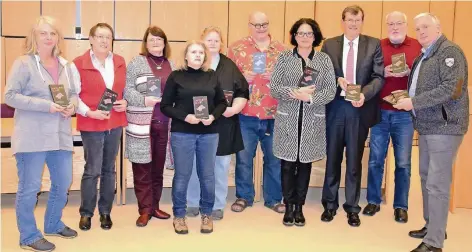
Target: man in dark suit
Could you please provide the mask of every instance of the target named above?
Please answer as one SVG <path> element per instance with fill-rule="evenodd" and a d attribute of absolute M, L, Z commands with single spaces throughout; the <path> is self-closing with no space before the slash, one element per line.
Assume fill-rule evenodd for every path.
<path fill-rule="evenodd" d="M 355 227 L 360 225 L 359 213 L 361 209 L 359 203 L 362 168 L 361 164 L 365 142 L 367 138 L 369 129 L 380 120 L 380 110 L 378 106 L 379 92 L 382 88 L 384 82 L 383 75 L 384 66 L 382 53 L 379 39 L 360 34 L 364 19 L 364 12 L 358 5 L 346 7 L 342 14 L 342 21 L 343 35 L 326 40 L 321 50 L 329 55 L 333 63 L 338 87 L 335 99 L 326 106 L 327 126 L 327 160 L 325 177 L 322 196 L 322 203 L 325 209 L 321 217 L 322 221 L 329 222 L 333 219 L 339 206 L 338 199 L 338 190 L 340 185 L 341 165 L 343 159 L 344 147 L 346 147 L 346 162 L 345 191 L 346 201 L 342 207 L 347 212 L 348 224 Z M 345 90 L 349 84 L 361 85 L 360 101 L 345 101 Z"/>

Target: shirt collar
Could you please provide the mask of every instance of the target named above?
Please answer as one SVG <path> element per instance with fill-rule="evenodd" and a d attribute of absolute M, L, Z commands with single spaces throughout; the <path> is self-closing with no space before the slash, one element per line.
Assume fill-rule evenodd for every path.
<path fill-rule="evenodd" d="M 426 48 L 421 48 L 421 51 L 424 55 L 424 57 L 427 57 L 431 51 L 431 50 L 437 41 L 442 35 L 441 33 L 440 35 Z"/>
<path fill-rule="evenodd" d="M 350 40 L 344 35 L 344 45 L 349 45 Z M 353 45 L 358 45 L 359 43 L 359 36 L 352 41 L 353 43 Z"/>
<path fill-rule="evenodd" d="M 275 43 L 276 41 L 272 39 L 272 37 L 270 33 L 269 35 L 268 34 L 269 38 L 270 41 L 268 49 L 275 49 Z M 255 41 L 252 36 L 249 36 L 248 38 L 250 42 L 255 48 L 259 49 L 256 42 Z"/>
<path fill-rule="evenodd" d="M 92 59 L 93 60 L 97 60 L 97 59 L 92 49 L 90 51 L 90 55 Z M 111 51 L 107 53 L 109 54 L 108 55 L 106 59 L 111 59 L 113 57 L 113 53 Z"/>
<path fill-rule="evenodd" d="M 296 46 L 293 50 L 293 55 L 299 58 L 303 58 L 298 52 L 297 48 Z M 312 48 L 312 50 L 308 56 L 309 59 L 312 60 L 314 56 L 315 52 L 314 48 Z"/>

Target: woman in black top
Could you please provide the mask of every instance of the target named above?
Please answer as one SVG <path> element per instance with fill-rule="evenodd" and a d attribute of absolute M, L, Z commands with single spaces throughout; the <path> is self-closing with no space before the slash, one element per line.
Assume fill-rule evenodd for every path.
<path fill-rule="evenodd" d="M 291 43 L 296 48 L 281 53 L 275 66 L 271 81 L 271 95 L 278 100 L 277 114 L 275 118 L 274 139 L 273 147 L 275 156 L 281 159 L 283 196 L 286 207 L 283 223 L 288 226 L 293 225 L 301 226 L 305 225 L 305 219 L 302 210 L 302 206 L 305 201 L 310 179 L 312 162 L 325 158 L 326 146 L 325 104 L 329 103 L 334 98 L 336 91 L 334 68 L 328 55 L 313 49 L 321 43 L 323 37 L 319 27 L 315 20 L 307 18 L 302 18 L 295 23 L 290 30 Z"/>
<path fill-rule="evenodd" d="M 232 60 L 227 57 L 222 53 L 224 45 L 220 29 L 216 27 L 208 27 L 203 32 L 201 38 L 210 51 L 211 57 L 211 68 L 216 71 L 216 74 L 227 97 L 228 105 L 224 114 L 218 120 L 217 128 L 219 135 L 219 141 L 215 166 L 215 202 L 212 213 L 213 220 L 219 220 L 223 218 L 223 210 L 226 204 L 226 200 L 228 189 L 228 173 L 232 154 L 244 149 L 244 146 L 239 123 L 239 113 L 244 107 L 249 97 L 248 84 L 246 80 Z M 187 192 L 187 216 L 194 217 L 199 215 L 199 207 L 200 189 L 194 162 L 194 166 Z"/>
<path fill-rule="evenodd" d="M 171 145 L 174 157 L 175 172 L 173 180 L 172 195 L 174 219 L 173 223 L 176 234 L 187 234 L 188 230 L 185 218 L 186 212 L 186 197 L 188 184 L 192 170 L 192 165 L 195 155 L 197 172 L 202 190 L 200 202 L 200 207 L 202 214 L 201 233 L 210 233 L 214 230 L 211 215 L 215 198 L 215 182 L 214 169 L 218 140 L 218 133 L 215 121 L 225 112 L 227 105 L 223 90 L 220 87 L 220 83 L 214 71 L 209 70 L 210 60 L 208 50 L 203 42 L 190 41 L 185 46 L 183 64 L 179 70 L 173 71 L 168 78 L 160 106 L 162 112 L 172 119 L 171 128 Z"/>

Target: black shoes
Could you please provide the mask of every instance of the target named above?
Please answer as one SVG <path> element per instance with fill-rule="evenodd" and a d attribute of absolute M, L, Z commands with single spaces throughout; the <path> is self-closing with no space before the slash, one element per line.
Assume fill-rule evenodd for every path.
<path fill-rule="evenodd" d="M 427 228 L 425 227 L 421 228 L 423 229 L 418 230 L 414 230 L 409 232 L 409 236 L 413 238 L 422 239 L 426 236 L 427 232 Z M 447 239 L 447 233 L 445 233 L 445 239 Z"/>
<path fill-rule="evenodd" d="M 100 223 L 101 223 L 100 227 L 105 230 L 110 230 L 113 224 L 113 223 L 111 219 L 110 215 L 106 214 L 101 214 L 100 217 Z"/>
<path fill-rule="evenodd" d="M 91 217 L 81 216 L 80 219 L 79 224 L 79 228 L 84 231 L 86 231 L 90 229 L 91 227 Z"/>
<path fill-rule="evenodd" d="M 298 204 L 296 205 L 295 206 L 295 210 L 294 215 L 295 225 L 300 227 L 305 225 L 305 218 L 303 214 L 302 207 L 303 206 Z"/>
<path fill-rule="evenodd" d="M 371 204 L 370 203 L 364 208 L 363 213 L 363 214 L 369 216 L 373 216 L 378 212 L 380 211 L 380 207 L 379 205 Z"/>
<path fill-rule="evenodd" d="M 411 251 L 412 252 L 442 252 L 442 250 L 443 249 L 434 247 L 422 242 L 417 248 Z"/>
<path fill-rule="evenodd" d="M 334 217 L 336 214 L 336 210 L 329 209 L 325 209 L 321 216 L 321 220 L 324 222 L 328 222 L 332 221 Z"/>
<path fill-rule="evenodd" d="M 408 215 L 407 210 L 401 209 L 402 208 L 398 208 L 394 210 L 395 221 L 399 222 L 400 223 L 407 223 L 408 221 Z"/>
<path fill-rule="evenodd" d="M 353 227 L 356 227 L 360 226 L 361 222 L 358 214 L 356 213 L 348 213 L 347 216 L 348 220 L 348 224 Z"/>
<path fill-rule="evenodd" d="M 294 218 L 294 205 L 292 204 L 286 204 L 285 206 L 286 208 L 283 219 L 283 224 L 286 226 L 293 226 L 295 221 Z"/>

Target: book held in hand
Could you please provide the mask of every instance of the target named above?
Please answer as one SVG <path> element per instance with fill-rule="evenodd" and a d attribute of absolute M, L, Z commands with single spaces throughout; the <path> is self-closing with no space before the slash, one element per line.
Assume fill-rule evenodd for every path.
<path fill-rule="evenodd" d="M 345 94 L 346 92 L 345 100 L 348 101 L 360 101 L 361 85 L 352 84 L 348 84 L 346 90 Z"/>
<path fill-rule="evenodd" d="M 233 91 L 224 90 L 224 93 L 228 106 L 232 107 L 230 106 L 232 106 L 233 96 Z"/>
<path fill-rule="evenodd" d="M 266 69 L 266 53 L 260 52 L 258 52 L 253 54 L 253 72 L 256 73 L 260 74 L 265 73 Z"/>
<path fill-rule="evenodd" d="M 397 91 L 392 91 L 391 94 L 383 98 L 383 100 L 391 104 L 391 105 L 395 105 L 399 102 L 398 101 L 404 98 L 409 98 L 409 95 L 407 91 L 405 90 L 395 90 Z"/>
<path fill-rule="evenodd" d="M 103 94 L 99 103 L 97 107 L 97 110 L 107 111 L 111 111 L 112 107 L 113 109 L 113 104 L 117 99 L 118 94 L 112 90 L 111 90 L 107 88 Z"/>
<path fill-rule="evenodd" d="M 160 78 L 152 77 L 147 79 L 147 86 L 146 95 L 149 96 L 160 97 L 161 95 L 161 80 Z"/>
<path fill-rule="evenodd" d="M 319 70 L 306 66 L 303 71 L 303 74 L 299 81 L 298 85 L 299 87 L 303 87 L 310 86 L 315 84 L 315 81 L 319 74 Z"/>
<path fill-rule="evenodd" d="M 387 96 L 382 99 L 392 105 L 396 105 L 397 101 L 393 95 L 391 94 Z"/>
<path fill-rule="evenodd" d="M 194 110 L 194 114 L 196 118 L 201 119 L 209 119 L 208 101 L 206 96 L 196 96 L 194 97 L 193 98 Z"/>
<path fill-rule="evenodd" d="M 57 104 L 63 107 L 67 107 L 69 105 L 69 101 L 65 89 L 64 85 L 60 84 L 52 84 L 48 86 L 51 93 L 53 101 Z"/>
<path fill-rule="evenodd" d="M 391 57 L 392 60 L 391 69 L 393 73 L 402 73 L 406 71 L 407 71 L 407 69 L 406 58 L 405 53 L 401 53 L 393 55 Z"/>

